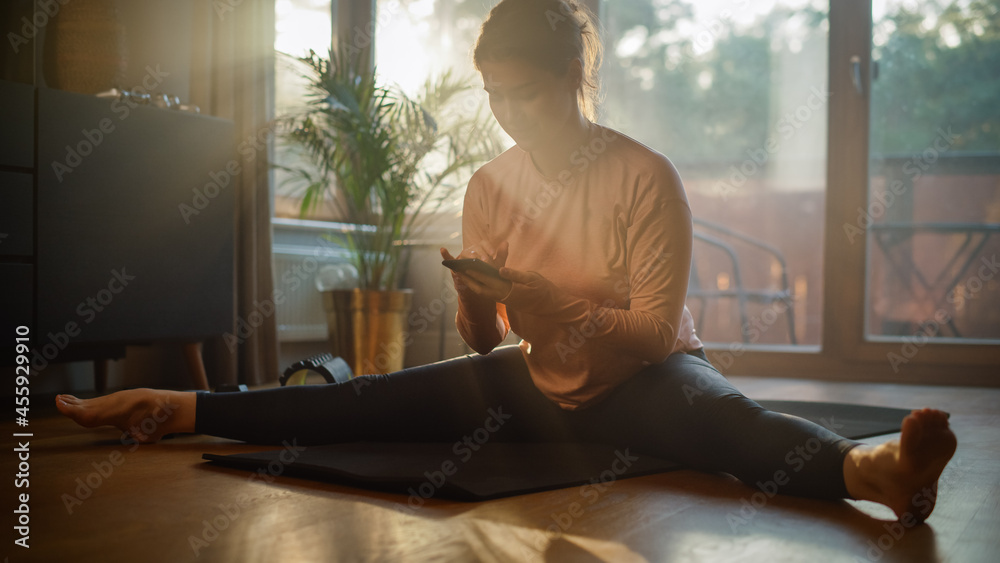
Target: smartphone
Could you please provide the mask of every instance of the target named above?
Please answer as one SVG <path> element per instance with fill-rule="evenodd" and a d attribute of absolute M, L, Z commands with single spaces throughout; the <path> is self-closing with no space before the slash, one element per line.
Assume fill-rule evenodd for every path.
<path fill-rule="evenodd" d="M 504 279 L 500 274 L 498 269 L 491 265 L 478 259 L 447 259 L 442 261 L 443 265 L 456 272 L 463 273 L 470 271 L 476 271 L 498 279 Z"/>

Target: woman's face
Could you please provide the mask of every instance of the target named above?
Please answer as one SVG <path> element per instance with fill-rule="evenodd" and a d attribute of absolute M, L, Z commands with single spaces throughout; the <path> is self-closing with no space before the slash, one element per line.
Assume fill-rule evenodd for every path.
<path fill-rule="evenodd" d="M 485 61 L 479 64 L 485 88 L 488 93 L 491 110 L 501 127 L 524 150 L 530 152 L 551 142 L 562 132 L 565 125 L 571 118 L 578 118 L 579 114 L 576 95 L 577 90 L 574 67 L 562 77 L 515 59 L 501 61 Z"/>

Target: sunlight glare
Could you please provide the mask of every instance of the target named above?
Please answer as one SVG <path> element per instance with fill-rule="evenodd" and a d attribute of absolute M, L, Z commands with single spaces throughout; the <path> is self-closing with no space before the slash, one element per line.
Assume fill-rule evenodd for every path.
<path fill-rule="evenodd" d="M 310 48 L 325 55 L 331 44 L 332 26 L 329 0 L 311 0 L 307 2 L 292 2 L 292 0 L 277 0 L 275 4 L 275 49 L 296 56 L 306 55 Z M 301 4 L 307 4 L 309 8 L 304 8 Z"/>

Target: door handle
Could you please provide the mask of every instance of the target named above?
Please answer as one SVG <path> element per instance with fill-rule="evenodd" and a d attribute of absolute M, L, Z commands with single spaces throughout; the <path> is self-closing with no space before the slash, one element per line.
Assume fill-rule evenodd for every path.
<path fill-rule="evenodd" d="M 856 91 L 860 95 L 864 95 L 863 85 L 861 81 L 860 58 L 859 56 L 855 55 L 850 58 L 850 69 L 852 81 Z"/>

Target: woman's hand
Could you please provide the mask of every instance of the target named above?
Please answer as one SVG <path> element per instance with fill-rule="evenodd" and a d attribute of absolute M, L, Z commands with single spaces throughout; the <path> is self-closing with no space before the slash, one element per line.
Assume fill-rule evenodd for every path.
<path fill-rule="evenodd" d="M 482 273 L 474 271 L 469 271 L 462 273 L 451 271 L 456 290 L 462 296 L 474 295 L 495 302 L 502 300 L 510 291 L 512 284 L 510 280 L 504 279 L 497 279 Z M 509 244 L 505 241 L 498 246 L 497 252 L 493 256 L 478 253 L 474 250 L 464 250 L 456 257 L 452 256 L 445 247 L 439 248 L 443 259 L 478 259 L 499 269 L 504 267 L 508 256 Z"/>
<path fill-rule="evenodd" d="M 510 291 L 501 298 L 503 303 L 510 309 L 512 308 L 521 312 L 544 316 L 546 310 L 554 306 L 563 294 L 552 282 L 537 272 L 520 270 L 504 267 L 500 269 L 501 275 L 512 283 Z"/>

